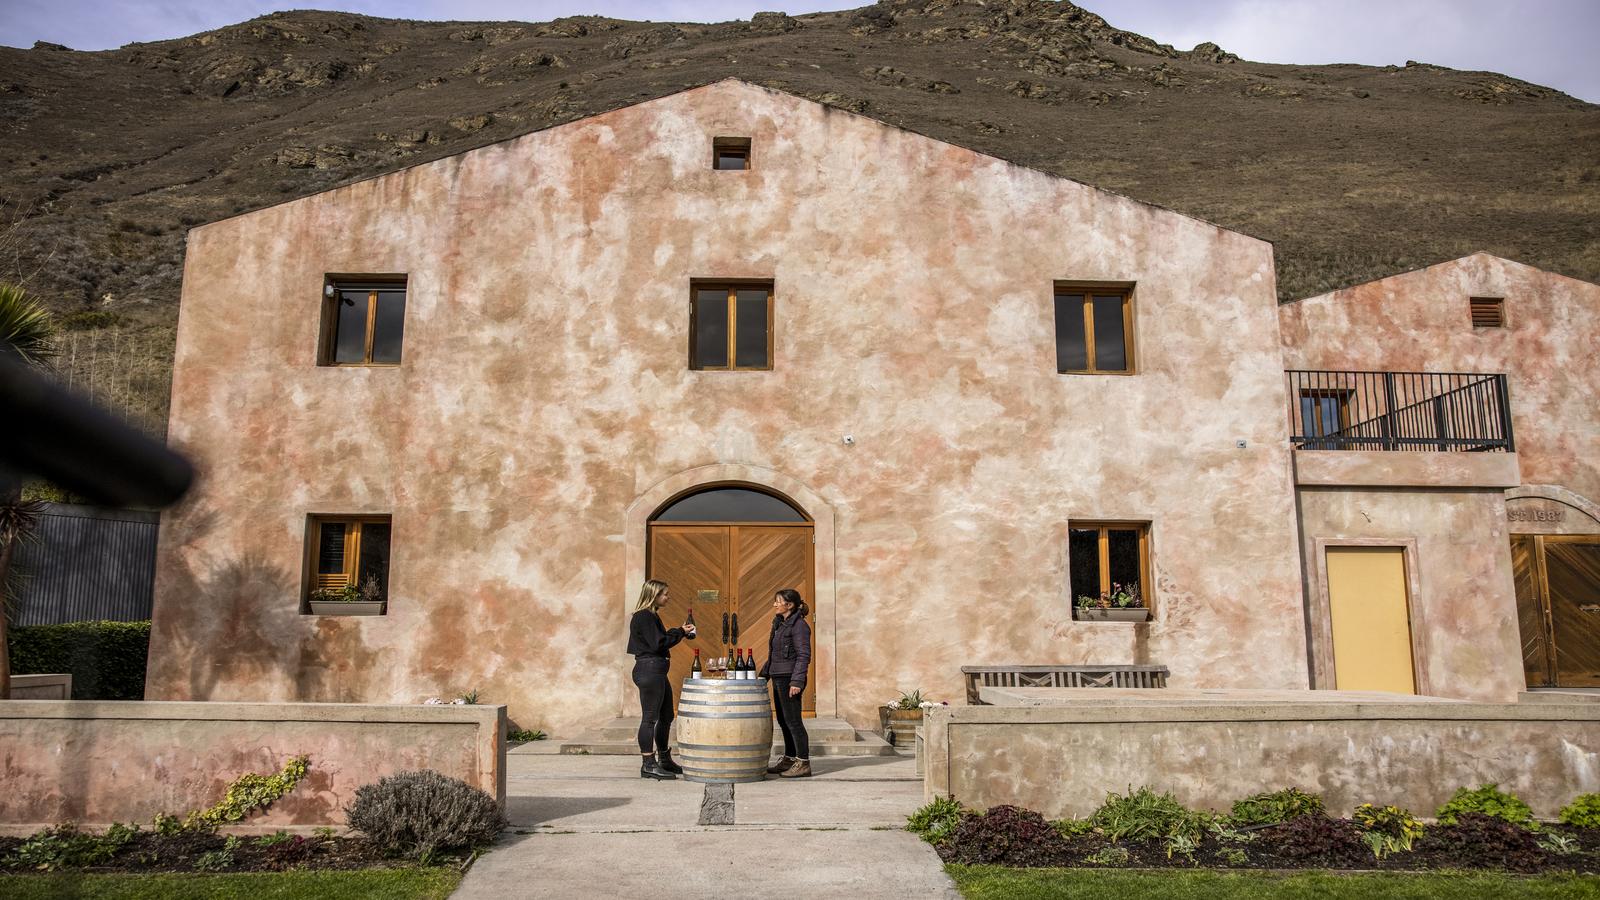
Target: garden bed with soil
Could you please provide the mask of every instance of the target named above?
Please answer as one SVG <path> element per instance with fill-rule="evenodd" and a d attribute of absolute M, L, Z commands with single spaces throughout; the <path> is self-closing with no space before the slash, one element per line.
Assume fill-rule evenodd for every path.
<path fill-rule="evenodd" d="M 1291 790 L 1260 794 L 1236 804 L 1229 815 L 1186 809 L 1170 796 L 1143 790 L 1108 796 L 1106 804 L 1086 819 L 1050 822 L 1036 812 L 1012 806 L 998 806 L 979 813 L 950 800 L 936 800 L 912 816 L 907 828 L 930 841 L 946 864 L 1034 868 L 1089 869 L 1213 869 L 1290 871 L 1323 870 L 1382 872 L 1472 870 L 1525 874 L 1561 873 L 1600 874 L 1600 830 L 1591 819 L 1600 797 L 1585 795 L 1566 824 L 1536 822 L 1521 801 L 1488 785 L 1475 790 L 1464 789 L 1439 812 L 1439 821 L 1427 825 L 1401 808 L 1362 806 L 1351 819 L 1328 817 L 1318 796 Z"/>
<path fill-rule="evenodd" d="M 58 830 L 59 839 L 46 844 L 34 838 L 0 837 L 0 874 L 25 874 L 69 869 L 84 873 L 271 872 L 294 870 L 339 871 L 381 868 L 414 868 L 417 862 L 390 855 L 366 838 L 292 835 L 281 833 L 259 836 L 230 836 L 209 832 L 187 832 L 165 835 L 143 830 L 120 842 L 98 835 Z M 460 867 L 466 856 L 431 860 L 436 865 Z"/>

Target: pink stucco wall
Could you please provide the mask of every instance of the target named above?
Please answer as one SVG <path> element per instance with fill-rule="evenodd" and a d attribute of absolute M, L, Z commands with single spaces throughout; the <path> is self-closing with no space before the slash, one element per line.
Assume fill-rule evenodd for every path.
<path fill-rule="evenodd" d="M 1600 287 L 1481 252 L 1434 266 L 1287 304 L 1280 311 L 1286 368 L 1506 373 L 1514 431 L 1523 484 L 1560 486 L 1593 502 L 1600 499 L 1600 409 L 1593 394 L 1600 383 L 1600 355 L 1594 351 L 1600 336 Z M 1504 297 L 1505 328 L 1473 328 L 1468 314 L 1471 297 Z"/>
<path fill-rule="evenodd" d="M 1271 248 L 1263 241 L 777 92 L 728 80 L 196 229 L 189 236 L 169 435 L 199 462 L 200 483 L 162 524 L 148 694 L 153 698 L 400 701 L 476 687 L 520 724 L 565 736 L 618 712 L 628 673 L 622 608 L 637 588 L 628 572 L 629 506 L 665 481 L 724 464 L 777 473 L 832 508 L 833 580 L 819 583 L 836 617 L 819 687 L 833 690 L 840 714 L 865 727 L 901 688 L 958 698 L 962 663 L 1165 663 L 1176 686 L 1305 687 L 1307 664 Z M 306 514 L 382 512 L 393 515 L 392 603 L 383 618 L 316 618 L 298 614 Z M 1073 622 L 1067 600 L 1066 531 L 1070 519 L 1151 521 L 1156 617 L 1149 626 Z M 316 367 L 320 290 L 326 272 L 409 273 L 404 365 L 373 369 Z M 690 372 L 685 366 L 690 278 L 755 277 L 775 280 L 776 367 L 765 373 Z M 1051 285 L 1056 279 L 1135 282 L 1137 376 L 1056 375 Z M 754 167 L 740 174 L 709 169 L 713 136 L 751 136 Z"/>
<path fill-rule="evenodd" d="M 430 769 L 466 782 L 505 802 L 505 710 L 489 706 L 390 706 L 298 703 L 256 704 L 81 701 L 16 701 L 0 704 L 0 833 L 27 833 L 43 825 L 69 821 L 92 827 L 118 822 L 148 823 L 158 813 L 182 816 L 223 800 L 229 784 L 245 773 L 276 774 L 292 757 L 308 756 L 308 773 L 289 794 L 242 824 L 248 829 L 344 824 L 344 810 L 358 788 L 400 771 Z"/>

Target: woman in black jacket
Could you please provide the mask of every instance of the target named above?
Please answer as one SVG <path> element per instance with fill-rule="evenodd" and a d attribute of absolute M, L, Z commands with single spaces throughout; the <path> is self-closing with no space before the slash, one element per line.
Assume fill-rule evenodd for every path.
<path fill-rule="evenodd" d="M 642 714 L 637 739 L 643 758 L 640 777 L 667 780 L 674 779 L 684 771 L 672 760 L 668 742 L 674 711 L 672 691 L 667 675 L 670 663 L 670 649 L 686 636 L 693 637 L 696 629 L 689 623 L 680 628 L 665 629 L 657 612 L 669 597 L 668 585 L 658 579 L 645 582 L 630 622 L 628 651 L 636 660 L 631 677 L 639 691 Z"/>
<path fill-rule="evenodd" d="M 773 604 L 774 616 L 769 644 L 768 659 L 761 676 L 771 679 L 774 703 L 778 711 L 777 717 L 785 745 L 784 756 L 767 769 L 768 773 L 787 778 L 812 776 L 808 736 L 802 717 L 802 695 L 807 681 L 811 652 L 811 630 L 806 620 L 807 608 L 799 593 L 791 588 L 776 591 Z"/>

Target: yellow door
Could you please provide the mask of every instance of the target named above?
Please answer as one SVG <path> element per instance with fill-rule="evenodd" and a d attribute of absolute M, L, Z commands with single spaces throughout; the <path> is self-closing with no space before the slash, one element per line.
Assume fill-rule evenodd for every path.
<path fill-rule="evenodd" d="M 1416 694 L 1403 548 L 1340 547 L 1328 549 L 1326 554 L 1336 687 L 1340 690 L 1379 691 Z"/>

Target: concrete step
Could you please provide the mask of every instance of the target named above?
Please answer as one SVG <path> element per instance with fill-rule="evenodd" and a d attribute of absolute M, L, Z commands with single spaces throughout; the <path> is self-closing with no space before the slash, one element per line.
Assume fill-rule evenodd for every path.
<path fill-rule="evenodd" d="M 850 757 L 895 755 L 895 749 L 876 733 L 856 730 L 844 720 L 836 717 L 818 717 L 805 720 L 813 756 Z M 557 742 L 561 754 L 630 755 L 638 753 L 636 738 L 638 719 L 617 718 L 603 722 L 570 740 Z M 775 727 L 774 734 L 775 755 L 782 750 L 781 734 Z M 675 721 L 671 739 L 675 745 L 677 738 L 677 725 Z"/>

